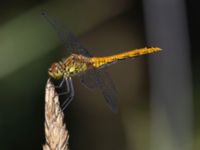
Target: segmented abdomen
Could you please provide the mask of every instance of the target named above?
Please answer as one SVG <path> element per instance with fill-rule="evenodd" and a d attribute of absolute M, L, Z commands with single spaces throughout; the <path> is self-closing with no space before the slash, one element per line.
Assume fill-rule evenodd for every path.
<path fill-rule="evenodd" d="M 138 56 L 152 53 L 160 51 L 161 49 L 157 47 L 154 47 L 150 48 L 144 48 L 132 50 L 118 54 L 110 56 L 102 57 L 94 57 L 90 58 L 90 61 L 93 65 L 93 67 L 98 68 L 105 66 L 107 64 L 117 62 L 118 60 L 122 60 L 128 58 L 132 58 Z"/>

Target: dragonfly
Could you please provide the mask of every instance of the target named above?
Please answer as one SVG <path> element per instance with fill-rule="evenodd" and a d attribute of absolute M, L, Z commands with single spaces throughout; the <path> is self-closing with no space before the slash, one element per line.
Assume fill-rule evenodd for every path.
<path fill-rule="evenodd" d="M 106 68 L 111 65 L 121 61 L 143 55 L 157 52 L 162 50 L 158 47 L 155 47 L 135 49 L 109 56 L 101 57 L 95 57 L 89 53 L 89 51 L 83 47 L 77 37 L 71 32 L 67 30 L 62 26 L 60 22 L 54 18 L 50 16 L 46 10 L 42 11 L 42 15 L 47 21 L 55 30 L 57 33 L 59 38 L 63 44 L 65 48 L 71 55 L 59 61 L 52 64 L 48 70 L 48 74 L 51 79 L 57 80 L 61 80 L 60 86 L 65 83 L 66 87 L 66 91 L 62 93 L 69 94 L 63 104 L 63 109 L 65 109 L 71 102 L 74 98 L 75 93 L 72 78 L 75 76 L 79 76 L 83 85 L 90 89 L 99 89 L 106 101 L 108 105 L 112 112 L 118 112 L 117 97 L 117 91 L 113 82 L 109 74 L 105 69 Z"/>

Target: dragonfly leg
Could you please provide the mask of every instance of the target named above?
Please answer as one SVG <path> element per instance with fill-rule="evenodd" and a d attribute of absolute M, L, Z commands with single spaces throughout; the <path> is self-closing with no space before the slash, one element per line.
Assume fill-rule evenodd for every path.
<path fill-rule="evenodd" d="M 69 83 L 68 79 L 64 79 L 65 81 L 66 86 L 65 89 L 67 90 L 58 94 L 59 96 L 64 95 L 70 94 L 70 81 Z M 63 81 L 63 83 L 64 83 L 64 82 Z"/>
<path fill-rule="evenodd" d="M 71 78 L 67 79 L 66 78 L 67 89 L 68 91 L 64 93 L 67 94 L 65 93 L 70 94 L 68 96 L 62 105 L 63 109 L 62 107 L 62 111 L 68 106 L 73 99 L 74 97 L 74 90 L 73 83 Z"/>
<path fill-rule="evenodd" d="M 61 88 L 65 80 L 65 78 L 63 78 L 61 82 L 60 81 L 59 85 L 56 85 L 55 88 Z"/>

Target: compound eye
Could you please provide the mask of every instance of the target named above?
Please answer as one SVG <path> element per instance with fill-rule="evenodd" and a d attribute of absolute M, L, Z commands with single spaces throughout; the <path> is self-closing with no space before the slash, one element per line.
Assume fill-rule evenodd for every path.
<path fill-rule="evenodd" d="M 53 63 L 49 69 L 49 71 L 52 71 L 50 72 L 58 70 L 57 64 L 55 63 Z"/>
<path fill-rule="evenodd" d="M 52 68 L 50 68 L 49 67 L 48 72 L 52 72 Z"/>

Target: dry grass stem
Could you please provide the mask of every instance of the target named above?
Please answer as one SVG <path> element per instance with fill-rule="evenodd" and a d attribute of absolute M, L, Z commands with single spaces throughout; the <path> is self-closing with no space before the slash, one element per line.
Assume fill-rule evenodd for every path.
<path fill-rule="evenodd" d="M 63 121 L 64 119 L 64 115 L 60 107 L 59 103 L 59 99 L 57 94 L 55 91 L 54 85 L 48 79 L 46 87 L 45 100 L 45 134 L 46 142 L 44 146 L 43 144 L 43 150 L 68 150 L 68 141 L 69 137 L 68 132 L 65 125 Z"/>

